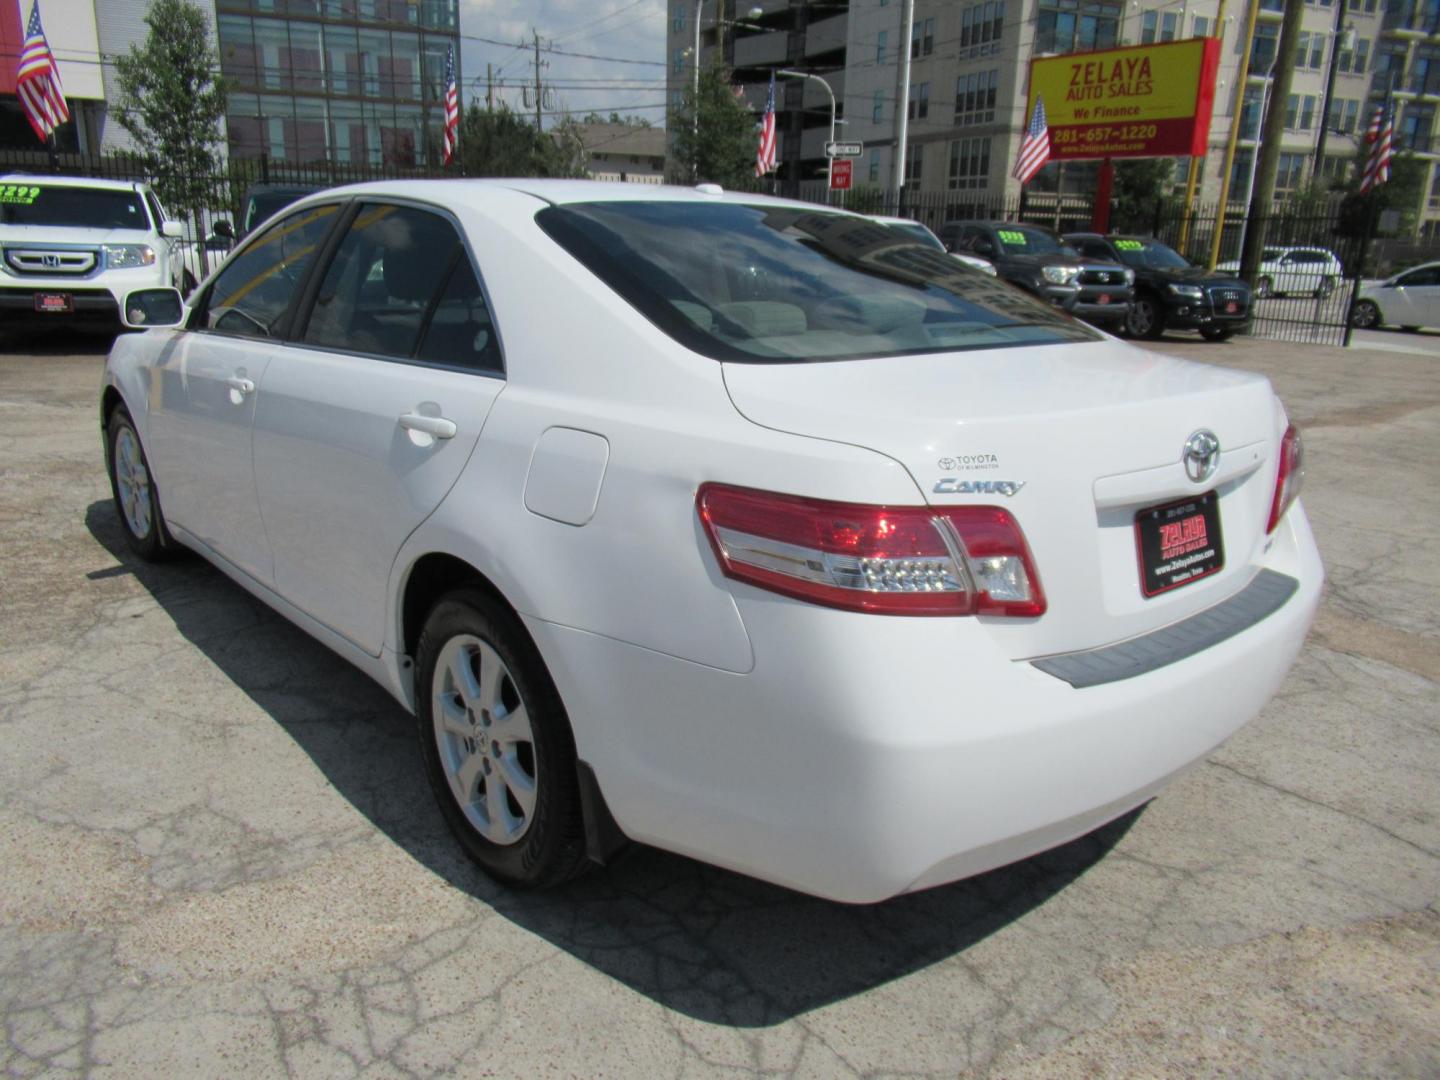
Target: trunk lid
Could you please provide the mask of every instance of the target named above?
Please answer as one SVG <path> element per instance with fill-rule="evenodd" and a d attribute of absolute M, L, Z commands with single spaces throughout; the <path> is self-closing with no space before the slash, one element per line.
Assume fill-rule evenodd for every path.
<path fill-rule="evenodd" d="M 917 505 L 1001 505 L 1016 517 L 1027 537 L 1050 606 L 1036 619 L 984 618 L 984 622 L 1009 656 L 1023 658 L 1086 649 L 1142 634 L 1215 604 L 1248 583 L 1266 543 L 1265 527 L 1273 491 L 1275 447 L 1283 428 L 1279 406 L 1266 378 L 1105 342 L 806 364 L 724 364 L 727 389 L 739 413 L 763 427 L 870 448 L 901 462 L 917 483 Z M 1218 492 L 1225 563 L 1220 571 L 1149 598 L 1143 596 L 1134 527 L 1138 511 L 1213 491 Z M 1221 450 L 1216 474 L 1200 484 L 1189 479 L 1181 458 L 1188 438 L 1202 428 L 1215 434 Z"/>

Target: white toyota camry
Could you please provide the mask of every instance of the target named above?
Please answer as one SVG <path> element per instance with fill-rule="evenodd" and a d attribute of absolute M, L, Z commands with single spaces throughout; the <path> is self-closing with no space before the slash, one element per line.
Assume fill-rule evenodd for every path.
<path fill-rule="evenodd" d="M 150 332 L 121 337 L 107 362 L 101 411 L 114 498 L 132 548 L 147 559 L 190 548 L 384 685 L 417 719 L 421 751 L 443 813 L 466 851 L 499 880 L 530 887 L 559 882 L 634 839 L 836 900 L 869 902 L 974 874 L 1070 840 L 1142 803 L 1257 714 L 1287 674 L 1316 608 L 1323 571 L 1298 493 L 1301 442 L 1265 378 L 1137 350 L 864 217 L 758 196 L 585 181 L 393 181 L 324 191 L 295 204 L 248 238 L 183 306 L 173 289 L 128 296 L 123 317 Z"/>

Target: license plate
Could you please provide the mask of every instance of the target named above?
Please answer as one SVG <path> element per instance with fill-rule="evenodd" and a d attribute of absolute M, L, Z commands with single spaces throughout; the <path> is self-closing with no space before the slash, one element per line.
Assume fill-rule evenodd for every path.
<path fill-rule="evenodd" d="M 34 308 L 36 312 L 59 313 L 69 312 L 73 310 L 73 299 L 70 294 L 60 293 L 34 293 Z"/>
<path fill-rule="evenodd" d="M 1238 306 L 1237 302 L 1231 301 L 1226 303 L 1225 308 L 1225 312 L 1228 314 L 1235 314 L 1238 310 Z"/>
<path fill-rule="evenodd" d="M 1151 597 L 1187 584 L 1218 571 L 1224 566 L 1223 544 L 1220 525 L 1218 496 L 1212 491 L 1196 497 L 1143 510 L 1136 515 L 1135 525 L 1136 541 L 1141 573 L 1141 586 L 1144 596 Z"/>
<path fill-rule="evenodd" d="M 1109 303 L 1111 298 L 1110 298 L 1109 294 L 1101 294 L 1098 298 L 1098 304 L 1105 305 Z"/>

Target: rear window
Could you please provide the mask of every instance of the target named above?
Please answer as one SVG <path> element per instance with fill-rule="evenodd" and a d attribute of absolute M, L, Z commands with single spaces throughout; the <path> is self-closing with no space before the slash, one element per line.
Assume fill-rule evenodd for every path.
<path fill-rule="evenodd" d="M 106 229 L 130 229 L 149 230 L 151 225 L 140 196 L 137 192 L 111 189 L 7 183 L 0 186 L 0 221 L 6 224 L 60 226 Z"/>
<path fill-rule="evenodd" d="M 688 348 L 718 360 L 750 362 L 816 361 L 1097 340 L 1099 335 L 1055 309 L 885 225 L 857 217 L 801 207 L 681 202 L 606 202 L 549 207 L 536 216 L 544 231 L 663 331 Z"/>

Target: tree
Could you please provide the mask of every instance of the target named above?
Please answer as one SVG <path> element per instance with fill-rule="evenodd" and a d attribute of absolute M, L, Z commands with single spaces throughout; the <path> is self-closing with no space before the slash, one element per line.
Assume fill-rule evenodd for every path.
<path fill-rule="evenodd" d="M 602 117 L 599 113 L 592 110 L 584 116 L 580 122 L 588 125 L 607 124 L 647 128 L 653 127 L 652 122 L 646 118 L 630 114 L 622 115 L 615 111 L 611 111 L 608 118 Z"/>
<path fill-rule="evenodd" d="M 584 175 L 582 153 L 577 153 L 577 140 L 563 132 L 557 137 L 540 132 L 533 125 L 503 104 L 492 110 L 483 109 L 476 103 L 472 103 L 462 119 L 459 136 L 459 157 L 465 175 L 499 177 L 567 177 Z"/>
<path fill-rule="evenodd" d="M 209 17 L 190 0 L 153 0 L 144 21 L 150 29 L 143 47 L 131 46 L 129 53 L 116 59 L 119 122 L 138 146 L 138 154 L 162 200 L 173 207 L 197 212 L 211 201 L 212 179 L 221 164 L 219 124 L 227 106 L 226 84 L 215 76 L 220 64 L 211 42 Z"/>
<path fill-rule="evenodd" d="M 1112 192 L 1115 208 L 1112 218 L 1112 229 L 1116 231 L 1148 231 L 1157 211 L 1170 196 L 1174 166 L 1174 160 L 1170 158 L 1137 158 L 1115 161 Z"/>
<path fill-rule="evenodd" d="M 673 152 L 672 179 L 678 182 L 707 181 L 730 187 L 738 187 L 752 181 L 757 147 L 756 118 L 732 86 L 730 69 L 717 62 L 702 70 L 699 82 L 699 123 L 696 127 L 696 98 L 693 87 L 686 87 L 680 108 L 673 113 L 670 122 Z"/>

